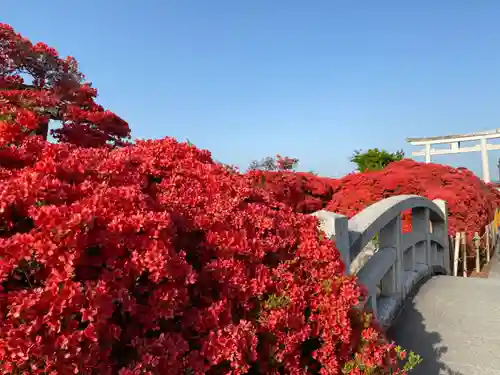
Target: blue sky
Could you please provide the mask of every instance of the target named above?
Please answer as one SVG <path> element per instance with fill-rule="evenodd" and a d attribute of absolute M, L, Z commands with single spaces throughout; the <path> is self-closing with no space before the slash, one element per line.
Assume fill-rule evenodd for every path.
<path fill-rule="evenodd" d="M 354 169 L 348 160 L 353 150 L 376 147 L 411 152 L 413 148 L 405 143 L 405 138 L 487 130 L 500 126 L 500 0 L 429 0 L 411 1 L 389 0 L 151 0 L 147 1 L 87 0 L 83 2 L 61 1 L 3 0 L 0 21 L 8 23 L 33 41 L 42 41 L 78 59 L 81 69 L 100 91 L 99 102 L 129 121 L 135 138 L 152 138 L 172 136 L 211 150 L 217 160 L 246 167 L 251 160 L 278 153 L 299 158 L 301 170 L 314 170 L 324 175 L 340 176 Z M 480 171 L 480 153 L 436 157 L 435 161 Z M 490 152 L 491 178 L 497 178 L 498 152 Z"/>

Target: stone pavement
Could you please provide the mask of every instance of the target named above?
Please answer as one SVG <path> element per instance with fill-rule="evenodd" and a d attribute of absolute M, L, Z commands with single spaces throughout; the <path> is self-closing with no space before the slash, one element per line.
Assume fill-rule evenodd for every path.
<path fill-rule="evenodd" d="M 498 257 L 498 253 L 492 257 L 492 258 L 489 265 L 489 273 L 488 278 L 499 279 L 500 279 L 500 263 Z"/>
<path fill-rule="evenodd" d="M 465 278 L 446 276 L 435 276 L 423 284 L 414 295 L 407 298 L 403 310 L 387 334 L 404 348 L 414 351 L 422 357 L 424 361 L 409 375 L 500 375 L 500 279 Z"/>

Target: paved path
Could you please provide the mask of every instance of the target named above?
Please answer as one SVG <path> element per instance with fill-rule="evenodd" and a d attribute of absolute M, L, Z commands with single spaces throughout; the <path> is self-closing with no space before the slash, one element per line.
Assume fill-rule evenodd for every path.
<path fill-rule="evenodd" d="M 413 297 L 408 297 L 402 312 L 389 331 L 389 336 L 403 347 L 412 350 L 423 357 L 423 362 L 409 375 L 500 375 L 500 279 L 465 278 L 446 276 L 436 276 L 424 283 Z"/>
<path fill-rule="evenodd" d="M 488 278 L 500 279 L 500 262 L 496 253 L 491 260 L 490 264 L 489 265 L 489 274 Z"/>

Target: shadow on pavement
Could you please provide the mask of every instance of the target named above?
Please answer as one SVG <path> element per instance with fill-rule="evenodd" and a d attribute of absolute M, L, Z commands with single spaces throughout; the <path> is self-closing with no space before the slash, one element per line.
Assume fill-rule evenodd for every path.
<path fill-rule="evenodd" d="M 387 332 L 388 337 L 406 350 L 415 352 L 421 356 L 423 361 L 409 374 L 414 375 L 467 375 L 460 372 L 453 370 L 441 361 L 441 357 L 449 350 L 442 343 L 441 335 L 437 332 L 428 332 L 424 323 L 424 317 L 415 307 L 414 299 L 420 287 L 416 287 L 414 292 L 407 297 L 400 313 L 391 327 Z"/>

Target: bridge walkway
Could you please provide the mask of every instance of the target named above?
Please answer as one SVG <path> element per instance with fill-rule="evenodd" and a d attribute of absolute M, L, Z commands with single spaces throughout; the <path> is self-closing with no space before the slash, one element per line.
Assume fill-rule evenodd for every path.
<path fill-rule="evenodd" d="M 414 293 L 406 298 L 400 315 L 396 318 L 388 332 L 389 337 L 404 348 L 411 350 L 420 355 L 424 360 L 410 374 L 415 375 L 500 375 L 500 279 L 464 278 L 448 276 L 434 276 L 417 288 Z"/>

